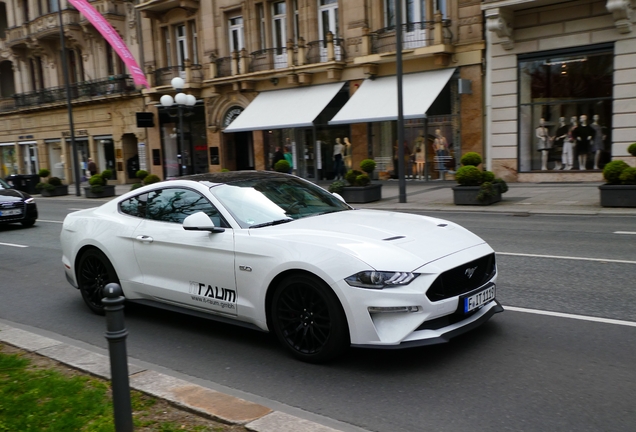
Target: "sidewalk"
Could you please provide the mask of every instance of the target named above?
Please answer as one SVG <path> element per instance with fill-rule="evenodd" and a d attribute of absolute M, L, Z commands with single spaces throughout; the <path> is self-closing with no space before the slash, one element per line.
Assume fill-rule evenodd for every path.
<path fill-rule="evenodd" d="M 636 215 L 636 208 L 609 208 L 600 206 L 600 194 L 598 187 L 602 182 L 546 183 L 508 183 L 509 191 L 502 196 L 502 201 L 488 206 L 458 206 L 453 203 L 452 187 L 457 186 L 455 181 L 433 181 L 405 180 L 406 203 L 399 203 L 400 194 L 399 181 L 395 180 L 387 181 L 373 181 L 382 184 L 382 199 L 376 202 L 361 204 L 351 204 L 357 208 L 363 208 L 387 210 L 412 211 L 484 212 L 493 213 L 574 215 L 606 215 L 623 216 Z M 69 186 L 69 195 L 63 197 L 41 198 L 45 199 L 78 199 L 94 201 L 96 206 L 112 198 L 94 199 L 86 199 L 83 194 L 80 198 L 75 195 L 75 187 Z M 116 195 L 122 195 L 130 190 L 131 185 L 116 185 Z M 327 190 L 332 182 L 321 180 L 316 183 Z"/>

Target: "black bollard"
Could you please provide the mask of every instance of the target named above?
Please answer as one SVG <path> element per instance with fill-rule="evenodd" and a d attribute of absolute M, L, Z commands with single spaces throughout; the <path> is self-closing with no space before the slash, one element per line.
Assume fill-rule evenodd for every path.
<path fill-rule="evenodd" d="M 112 391 L 113 398 L 115 431 L 120 432 L 133 432 L 132 412 L 127 362 L 127 354 L 125 341 L 128 334 L 124 322 L 124 301 L 123 292 L 119 284 L 109 282 L 102 291 L 105 297 L 102 301 L 106 313 L 107 329 L 105 336 L 108 341 L 110 358 Z"/>

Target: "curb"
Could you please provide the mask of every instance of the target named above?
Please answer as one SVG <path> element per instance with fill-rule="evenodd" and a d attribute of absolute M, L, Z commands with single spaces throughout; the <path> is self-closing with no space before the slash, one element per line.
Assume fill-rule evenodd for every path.
<path fill-rule="evenodd" d="M 200 386 L 132 363 L 128 363 L 130 388 L 161 399 L 199 415 L 213 419 L 227 424 L 240 425 L 254 432 L 340 432 L 335 429 L 281 412 L 273 410 L 265 406 Z M 110 361 L 108 356 L 96 353 L 1 323 L 0 324 L 0 342 L 47 357 L 76 369 L 97 377 L 110 380 Z"/>

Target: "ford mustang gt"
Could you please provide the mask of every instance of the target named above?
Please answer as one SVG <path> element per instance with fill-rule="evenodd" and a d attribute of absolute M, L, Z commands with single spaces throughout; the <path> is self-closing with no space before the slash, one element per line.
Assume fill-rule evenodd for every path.
<path fill-rule="evenodd" d="M 65 218 L 61 235 L 64 268 L 69 283 L 78 288 L 87 306 L 96 313 L 103 313 L 102 288 L 112 282 L 120 284 L 127 300 L 216 319 L 274 333 L 285 348 L 302 361 L 323 362 L 340 354 L 348 347 L 401 348 L 440 343 L 478 326 L 503 309 L 496 299 L 497 269 L 494 250 L 479 237 L 449 221 L 412 214 L 352 208 L 339 197 L 310 182 L 291 175 L 270 172 L 246 171 L 188 176 L 149 185 L 133 190 L 96 208 L 73 212 Z"/>

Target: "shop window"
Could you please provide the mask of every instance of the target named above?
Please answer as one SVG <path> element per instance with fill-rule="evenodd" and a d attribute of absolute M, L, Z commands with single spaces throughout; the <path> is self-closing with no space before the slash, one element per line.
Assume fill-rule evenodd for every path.
<path fill-rule="evenodd" d="M 601 169 L 611 158 L 611 131 L 613 76 L 613 48 L 610 44 L 574 51 L 555 51 L 527 56 L 519 56 L 519 172 L 552 170 L 578 170 Z"/>

